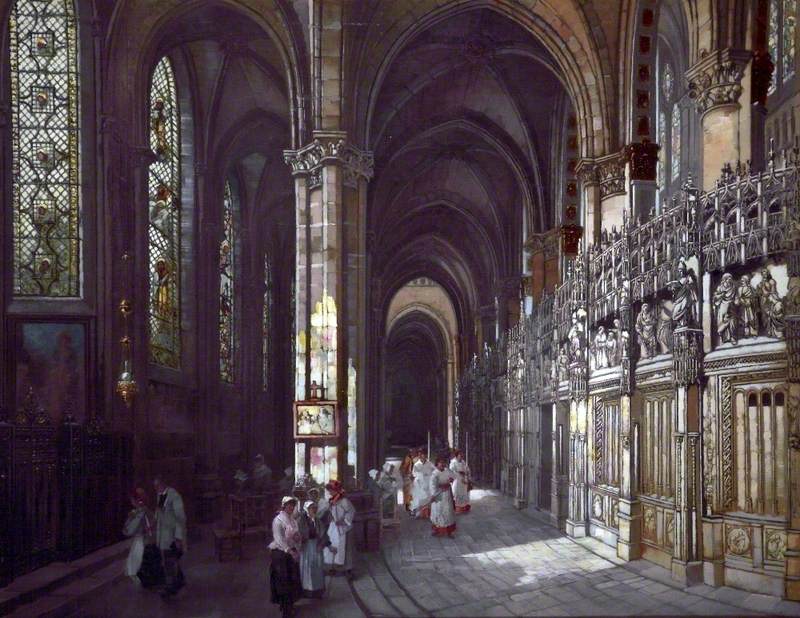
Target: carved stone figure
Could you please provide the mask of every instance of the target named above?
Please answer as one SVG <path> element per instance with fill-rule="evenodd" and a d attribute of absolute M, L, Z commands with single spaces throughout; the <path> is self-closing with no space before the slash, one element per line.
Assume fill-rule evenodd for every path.
<path fill-rule="evenodd" d="M 609 365 L 608 359 L 607 338 L 605 327 L 599 326 L 593 342 L 591 351 L 594 368 L 597 369 L 607 368 Z"/>
<path fill-rule="evenodd" d="M 619 349 L 618 332 L 613 329 L 608 331 L 606 344 L 607 354 L 606 352 L 608 366 L 611 367 L 618 365 L 619 361 L 618 355 Z"/>
<path fill-rule="evenodd" d="M 676 327 L 686 327 L 695 326 L 697 322 L 697 310 L 698 294 L 696 278 L 694 271 L 686 266 L 685 262 L 681 261 L 678 265 L 677 270 L 677 279 L 668 283 L 668 285 L 673 295 L 672 321 Z"/>
<path fill-rule="evenodd" d="M 569 378 L 569 357 L 566 344 L 563 344 L 559 351 L 557 367 L 557 376 L 559 381 L 567 381 Z"/>
<path fill-rule="evenodd" d="M 658 345 L 660 349 L 660 353 L 665 354 L 671 353 L 673 348 L 673 317 L 674 313 L 667 308 L 665 300 L 661 300 L 659 304 L 659 309 L 657 333 L 657 337 Z"/>
<path fill-rule="evenodd" d="M 719 285 L 714 293 L 712 302 L 714 309 L 716 321 L 716 328 L 721 342 L 725 343 L 729 342 L 736 343 L 737 339 L 736 335 L 737 329 L 737 318 L 735 310 L 737 291 L 733 276 L 729 273 L 725 273 L 722 277 Z"/>
<path fill-rule="evenodd" d="M 656 355 L 656 318 L 651 309 L 649 304 L 645 302 L 642 306 L 636 320 L 635 329 L 638 336 L 641 358 L 648 358 Z"/>
<path fill-rule="evenodd" d="M 745 338 L 758 336 L 758 327 L 756 311 L 758 303 L 758 298 L 755 290 L 750 283 L 750 277 L 744 274 L 740 280 L 737 295 L 736 302 L 739 307 L 739 315 L 741 326 L 741 332 Z"/>
<path fill-rule="evenodd" d="M 761 269 L 762 280 L 757 289 L 761 314 L 761 319 L 767 336 L 775 338 L 779 338 L 783 337 L 785 325 L 783 303 L 778 294 L 777 287 L 777 283 L 772 277 L 768 268 L 765 267 Z"/>
<path fill-rule="evenodd" d="M 585 332 L 584 317 L 580 311 L 574 311 L 572 317 L 572 325 L 568 333 L 568 337 L 570 346 L 570 362 L 580 362 L 585 361 L 584 349 L 585 341 Z"/>

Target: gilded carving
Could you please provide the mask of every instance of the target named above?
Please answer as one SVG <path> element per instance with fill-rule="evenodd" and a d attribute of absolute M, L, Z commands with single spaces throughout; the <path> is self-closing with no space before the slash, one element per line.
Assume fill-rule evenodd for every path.
<path fill-rule="evenodd" d="M 643 510 L 643 537 L 653 542 L 657 542 L 657 521 L 655 508 L 651 506 L 645 506 Z"/>
<path fill-rule="evenodd" d="M 765 539 L 766 559 L 774 561 L 783 561 L 785 557 L 785 553 L 787 544 L 787 536 L 785 530 L 769 529 L 765 529 Z"/>
<path fill-rule="evenodd" d="M 739 556 L 747 556 L 751 555 L 752 546 L 751 539 L 752 529 L 748 527 L 731 526 L 730 524 L 726 526 L 726 544 L 727 552 Z"/>
<path fill-rule="evenodd" d="M 675 520 L 673 512 L 666 512 L 665 515 L 665 522 L 664 545 L 667 548 L 671 550 L 674 545 L 675 527 Z"/>
<path fill-rule="evenodd" d="M 599 520 L 602 520 L 603 510 L 603 500 L 601 495 L 595 494 L 593 498 L 592 511 L 594 517 Z"/>

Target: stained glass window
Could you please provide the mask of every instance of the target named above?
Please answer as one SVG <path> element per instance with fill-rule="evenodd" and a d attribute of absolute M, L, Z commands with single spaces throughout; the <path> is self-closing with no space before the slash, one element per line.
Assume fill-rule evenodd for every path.
<path fill-rule="evenodd" d="M 662 80 L 662 91 L 666 100 L 667 101 L 671 101 L 674 87 L 674 78 L 670 64 L 666 64 L 663 71 Z"/>
<path fill-rule="evenodd" d="M 779 10 L 779 4 L 781 0 L 770 0 L 769 9 L 768 42 L 768 51 L 772 60 L 777 66 L 779 55 L 779 35 L 780 31 Z M 770 94 L 776 90 L 776 84 L 777 80 L 773 78 L 768 91 Z"/>
<path fill-rule="evenodd" d="M 795 35 L 797 12 L 797 0 L 783 0 L 783 16 L 782 22 L 783 29 L 782 76 L 784 82 L 793 76 L 795 71 Z"/>
<path fill-rule="evenodd" d="M 770 0 L 769 7 L 769 14 L 767 48 L 775 65 L 775 70 L 769 93 L 775 92 L 781 85 L 794 76 L 795 72 L 796 45 L 795 38 L 798 0 Z"/>
<path fill-rule="evenodd" d="M 262 386 L 265 391 L 269 388 L 271 341 L 272 294 L 272 269 L 268 253 L 264 255 L 264 282 L 265 286 L 262 310 Z"/>
<path fill-rule="evenodd" d="M 181 182 L 180 159 L 180 119 L 174 75 L 169 59 L 164 56 L 155 67 L 150 86 L 150 146 L 156 159 L 149 167 L 148 180 L 149 198 L 148 261 L 150 282 L 149 333 L 149 355 L 151 362 L 175 369 L 180 367 L 181 342 L 180 323 L 181 316 L 180 293 L 180 235 L 181 225 L 180 196 Z"/>
<path fill-rule="evenodd" d="M 235 305 L 236 245 L 235 212 L 236 208 L 230 182 L 226 182 L 224 189 L 222 217 L 222 238 L 220 243 L 219 258 L 220 287 L 219 294 L 219 328 L 220 362 L 220 377 L 222 381 L 232 384 L 235 380 L 236 337 L 235 326 Z"/>
<path fill-rule="evenodd" d="M 658 142 L 661 147 L 659 151 L 657 169 L 657 174 L 659 187 L 664 188 L 666 183 L 666 167 L 665 162 L 667 154 L 665 146 L 667 142 L 666 121 L 666 115 L 662 110 L 658 116 Z"/>
<path fill-rule="evenodd" d="M 676 102 L 672 107 L 671 118 L 671 177 L 672 181 L 676 180 L 680 177 L 681 159 L 681 111 L 679 106 Z"/>
<path fill-rule="evenodd" d="M 79 139 L 79 97 L 77 33 L 76 17 L 72 0 L 16 0 L 10 13 L 9 34 L 12 127 L 13 289 L 14 295 L 36 297 L 78 297 L 81 293 L 81 245 Z"/>

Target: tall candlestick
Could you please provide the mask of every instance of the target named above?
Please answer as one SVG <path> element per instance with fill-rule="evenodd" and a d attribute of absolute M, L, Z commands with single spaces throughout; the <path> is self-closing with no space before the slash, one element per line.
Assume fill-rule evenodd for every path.
<path fill-rule="evenodd" d="M 427 455 L 428 459 L 430 459 L 431 453 L 431 434 L 429 430 L 427 436 L 428 437 L 427 450 Z"/>

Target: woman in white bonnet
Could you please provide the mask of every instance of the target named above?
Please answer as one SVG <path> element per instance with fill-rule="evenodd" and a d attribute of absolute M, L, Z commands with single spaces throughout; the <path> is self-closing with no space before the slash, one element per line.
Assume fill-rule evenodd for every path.
<path fill-rule="evenodd" d="M 302 595 L 302 588 L 299 564 L 300 554 L 300 548 L 302 541 L 294 513 L 297 506 L 297 499 L 291 496 L 287 496 L 282 499 L 281 508 L 272 523 L 272 529 L 273 541 L 269 544 L 270 554 L 270 573 L 271 601 L 279 605 L 283 618 L 291 617 L 294 613 L 293 605 Z"/>

